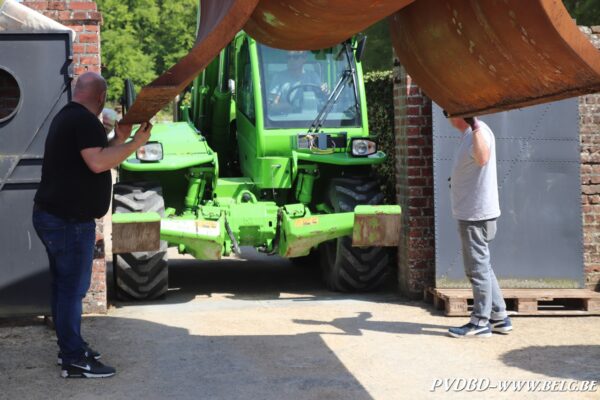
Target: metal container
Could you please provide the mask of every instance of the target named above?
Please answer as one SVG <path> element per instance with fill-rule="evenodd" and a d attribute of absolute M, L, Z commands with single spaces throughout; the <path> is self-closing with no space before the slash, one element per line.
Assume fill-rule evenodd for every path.
<path fill-rule="evenodd" d="M 49 126 L 54 116 L 70 99 L 72 49 L 70 33 L 19 33 L 1 32 L 0 37 L 0 71 L 13 87 L 15 82 L 19 88 L 0 92 L 0 104 L 10 97 L 13 110 L 0 119 L 0 316 L 45 315 L 50 314 L 50 281 L 48 259 L 44 248 L 33 229 L 31 217 L 34 196 L 40 181 L 44 147 Z M 16 108 L 14 103 L 15 92 L 18 98 Z"/>

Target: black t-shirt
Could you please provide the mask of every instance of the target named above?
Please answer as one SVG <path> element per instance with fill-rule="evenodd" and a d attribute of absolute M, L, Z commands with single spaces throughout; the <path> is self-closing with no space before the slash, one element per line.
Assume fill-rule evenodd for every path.
<path fill-rule="evenodd" d="M 81 150 L 88 148 L 108 146 L 107 136 L 103 126 L 97 117 L 81 104 L 75 102 L 71 102 L 61 109 L 51 123 L 45 145 L 45 151 L 42 169 L 42 179 L 34 200 L 37 205 L 44 210 L 60 217 L 85 221 L 102 217 L 108 211 L 111 193 L 111 175 L 109 171 L 96 174 L 89 169 L 81 155 Z"/>

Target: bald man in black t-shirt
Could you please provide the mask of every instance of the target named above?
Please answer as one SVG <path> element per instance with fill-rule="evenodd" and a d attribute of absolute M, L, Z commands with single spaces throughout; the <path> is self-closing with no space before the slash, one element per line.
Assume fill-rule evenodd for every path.
<path fill-rule="evenodd" d="M 104 78 L 94 72 L 86 72 L 78 78 L 73 91 L 73 100 L 59 111 L 52 121 L 46 141 L 41 181 L 34 200 L 33 223 L 37 233 L 46 248 L 49 260 L 52 283 L 51 307 L 59 346 L 58 363 L 62 365 L 61 377 L 107 377 L 115 374 L 115 369 L 99 362 L 100 354 L 89 347 L 82 337 L 80 331 L 81 324 L 82 302 L 89 287 L 95 242 L 95 218 L 101 218 L 108 211 L 111 194 L 111 180 L 110 169 L 117 166 L 149 139 L 152 127 L 150 123 L 143 123 L 129 142 L 132 125 L 116 124 L 115 137 L 109 142 L 104 128 L 98 117 L 104 107 L 107 87 Z"/>

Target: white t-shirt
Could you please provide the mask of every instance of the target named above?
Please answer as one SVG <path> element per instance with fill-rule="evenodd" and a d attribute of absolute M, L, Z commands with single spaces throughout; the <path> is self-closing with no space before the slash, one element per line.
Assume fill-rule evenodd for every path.
<path fill-rule="evenodd" d="M 476 221 L 492 219 L 500 217 L 500 210 L 498 196 L 496 161 L 496 149 L 494 135 L 488 125 L 479 120 L 480 133 L 484 138 L 490 149 L 490 159 L 482 168 L 478 165 L 473 156 L 473 146 L 472 142 L 473 136 L 471 128 L 462 133 L 461 141 L 454 158 L 451 179 L 451 197 L 452 213 L 454 218 L 460 220 Z"/>

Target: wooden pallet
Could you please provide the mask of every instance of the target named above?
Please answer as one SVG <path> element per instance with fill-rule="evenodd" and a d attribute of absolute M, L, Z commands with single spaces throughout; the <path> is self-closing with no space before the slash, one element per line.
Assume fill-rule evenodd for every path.
<path fill-rule="evenodd" d="M 600 293 L 585 289 L 501 289 L 507 305 L 507 310 L 514 315 L 600 315 Z M 425 300 L 433 303 L 436 309 L 443 310 L 446 316 L 464 316 L 469 315 L 473 297 L 471 289 L 454 289 L 426 288 L 425 293 Z"/>

